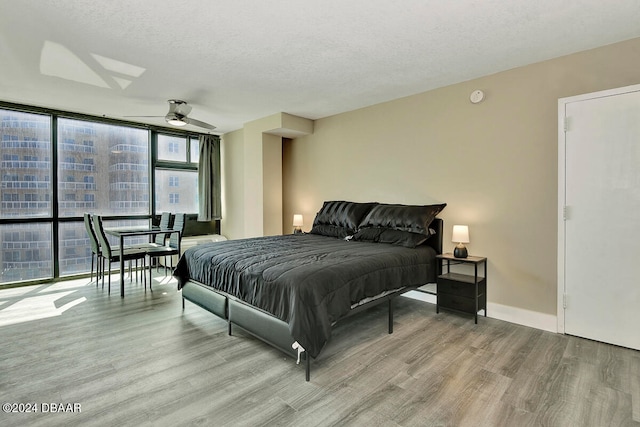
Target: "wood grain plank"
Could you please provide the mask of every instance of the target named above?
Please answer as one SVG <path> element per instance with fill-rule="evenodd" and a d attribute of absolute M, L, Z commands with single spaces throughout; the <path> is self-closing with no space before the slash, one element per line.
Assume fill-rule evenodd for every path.
<path fill-rule="evenodd" d="M 386 307 L 380 306 L 340 322 L 320 357 L 312 363 L 312 382 L 304 382 L 304 366 L 238 329 L 228 337 L 224 321 L 188 302 L 184 311 L 174 280 L 156 275 L 153 292 L 136 282 L 127 285 L 125 299 L 92 284 L 87 279 L 47 284 L 17 290 L 0 290 L 0 311 L 43 295 L 53 298 L 57 306 L 85 299 L 59 315 L 30 321 L 19 320 L 0 326 L 0 399 L 4 402 L 81 402 L 81 414 L 0 414 L 2 426 L 169 425 L 215 425 L 234 426 L 285 425 L 330 426 L 355 425 L 378 426 L 492 426 L 639 425 L 640 414 L 640 352 L 578 338 L 554 334 L 488 318 L 474 325 L 472 318 L 447 312 L 436 314 L 434 305 L 402 297 L 396 302 L 394 334 L 386 331 Z"/>

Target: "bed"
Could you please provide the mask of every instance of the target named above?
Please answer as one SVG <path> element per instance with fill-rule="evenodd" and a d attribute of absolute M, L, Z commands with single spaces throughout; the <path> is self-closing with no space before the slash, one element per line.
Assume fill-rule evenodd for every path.
<path fill-rule="evenodd" d="M 310 381 L 310 359 L 317 358 L 331 337 L 331 329 L 338 321 L 373 305 L 388 303 L 389 334 L 393 332 L 393 299 L 406 292 L 434 281 L 440 267 L 434 256 L 442 252 L 442 220 L 435 217 L 446 205 L 405 205 L 340 201 L 326 201 L 317 214 L 310 233 L 231 240 L 200 245 L 187 249 L 178 262 L 174 272 L 183 301 L 187 300 L 228 321 L 228 334 L 237 326 L 298 360 L 305 360 L 306 381 Z"/>

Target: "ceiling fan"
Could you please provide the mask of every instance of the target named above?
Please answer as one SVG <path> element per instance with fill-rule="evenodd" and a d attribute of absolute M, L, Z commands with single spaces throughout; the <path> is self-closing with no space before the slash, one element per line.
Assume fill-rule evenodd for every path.
<path fill-rule="evenodd" d="M 166 122 L 174 126 L 184 126 L 189 124 L 211 130 L 216 128 L 215 126 L 189 117 L 188 116 L 192 109 L 185 101 L 173 99 L 168 100 L 169 106 L 169 111 L 164 117 Z M 126 116 L 129 117 L 163 117 L 161 116 Z"/>

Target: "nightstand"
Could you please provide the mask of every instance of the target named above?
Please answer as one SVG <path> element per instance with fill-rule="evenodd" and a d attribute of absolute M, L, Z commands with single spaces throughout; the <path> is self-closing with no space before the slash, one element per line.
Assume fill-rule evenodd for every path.
<path fill-rule="evenodd" d="M 476 325 L 478 318 L 477 314 L 479 310 L 484 310 L 484 316 L 487 316 L 487 257 L 468 256 L 467 258 L 455 258 L 451 252 L 435 256 L 441 264 L 442 274 L 437 277 L 437 297 L 436 312 L 439 313 L 439 309 L 443 308 L 471 314 L 474 315 Z M 451 265 L 472 264 L 474 267 L 474 275 L 451 272 Z M 478 276 L 478 267 L 481 263 L 484 269 L 483 276 Z M 446 264 L 446 271 L 443 269 Z"/>

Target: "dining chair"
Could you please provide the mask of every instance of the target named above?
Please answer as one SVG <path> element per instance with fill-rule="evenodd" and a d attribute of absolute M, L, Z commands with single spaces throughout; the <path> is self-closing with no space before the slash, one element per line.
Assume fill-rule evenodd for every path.
<path fill-rule="evenodd" d="M 170 234 L 155 234 L 152 242 L 143 243 L 134 245 L 136 248 L 147 249 L 159 247 L 163 247 L 166 243 L 167 238 Z M 159 225 L 160 230 L 170 230 L 171 212 L 162 212 L 160 220 Z M 150 270 L 153 266 L 151 260 L 149 266 Z"/>
<path fill-rule="evenodd" d="M 159 224 L 159 228 L 162 230 L 167 230 L 170 228 L 171 212 L 162 212 Z M 167 234 L 156 234 L 153 242 L 159 245 L 164 245 L 168 236 Z"/>
<path fill-rule="evenodd" d="M 107 261 L 109 265 L 108 294 L 110 292 L 111 266 L 112 262 L 120 261 L 120 248 L 117 246 L 111 246 L 108 240 L 103 226 L 102 217 L 97 215 L 92 215 L 93 222 L 96 233 L 101 246 L 102 256 L 103 261 Z M 143 273 L 146 267 L 145 260 L 146 252 L 144 249 L 133 247 L 125 247 L 123 253 L 123 260 L 131 262 L 133 260 L 141 259 L 142 261 Z M 102 286 L 104 286 L 104 265 L 103 267 Z M 146 289 L 146 276 L 142 274 L 145 285 Z"/>
<path fill-rule="evenodd" d="M 98 285 L 98 280 L 100 276 L 101 271 L 100 266 L 102 264 L 101 260 L 102 256 L 100 245 L 92 223 L 92 219 L 90 213 L 84 213 L 84 222 L 87 233 L 88 234 L 91 252 L 91 263 L 90 280 L 93 281 L 94 257 L 96 262 L 96 288 Z"/>
<path fill-rule="evenodd" d="M 150 247 L 146 249 L 146 254 L 149 258 L 150 266 L 152 263 L 152 258 L 165 257 L 165 276 L 166 274 L 166 257 L 170 257 L 171 261 L 171 269 L 173 269 L 173 261 L 172 256 L 176 255 L 180 255 L 179 249 L 185 225 L 186 214 L 182 213 L 176 213 L 174 216 L 174 221 L 172 231 L 175 233 L 171 233 L 169 239 L 168 244 L 156 247 Z M 152 278 L 152 270 L 150 267 L 150 288 L 151 290 Z M 174 232 L 178 231 L 178 233 Z"/>

